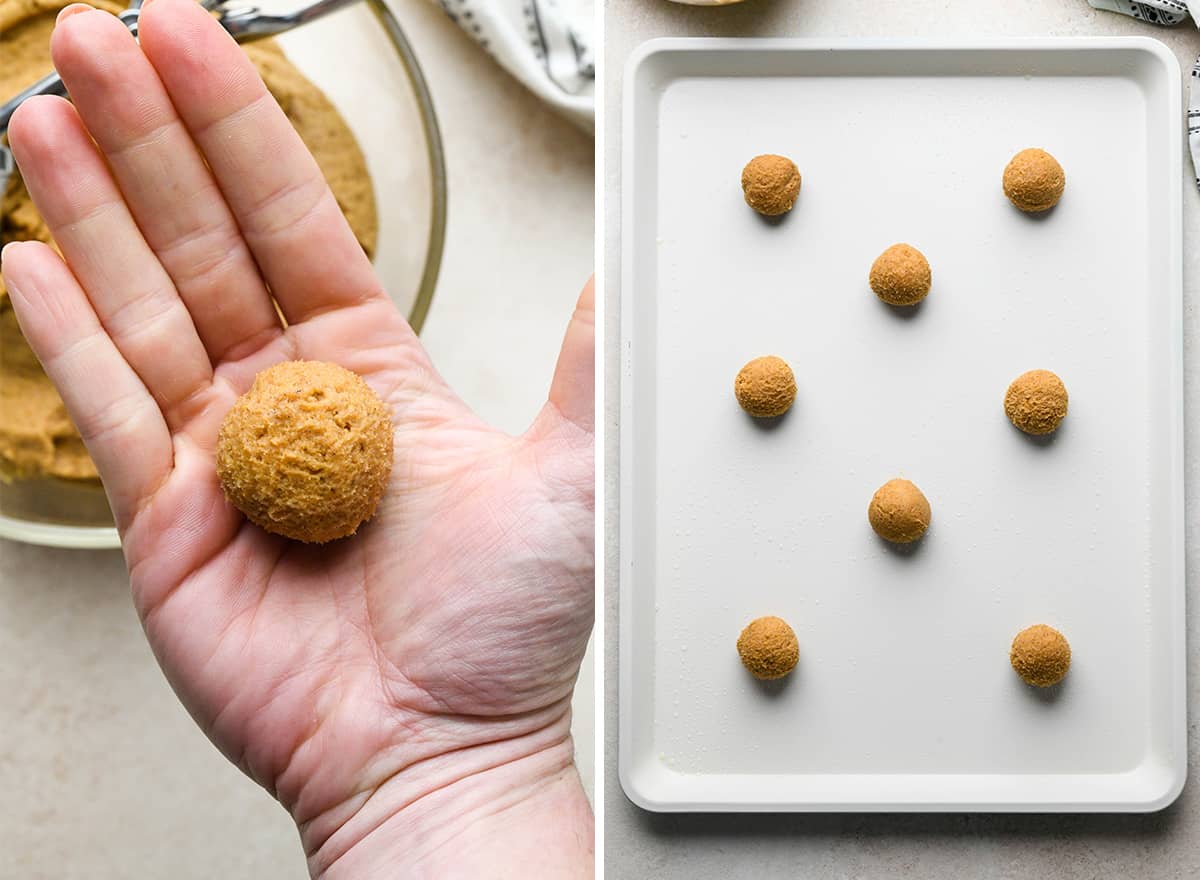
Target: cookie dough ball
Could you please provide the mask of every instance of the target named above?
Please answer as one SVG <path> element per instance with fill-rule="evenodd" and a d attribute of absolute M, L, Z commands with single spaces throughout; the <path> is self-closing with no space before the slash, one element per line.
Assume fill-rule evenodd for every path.
<path fill-rule="evenodd" d="M 1003 187 L 1005 194 L 1013 205 L 1024 212 L 1033 213 L 1045 211 L 1057 204 L 1063 193 L 1065 185 L 1065 176 L 1062 167 L 1052 155 L 1038 148 L 1031 148 L 1020 151 L 1010 160 L 1003 173 Z"/>
<path fill-rule="evenodd" d="M 737 649 L 743 664 L 750 673 L 760 680 L 770 680 L 782 678 L 791 672 L 797 664 L 799 655 L 798 641 L 792 628 L 783 620 L 774 616 L 766 616 L 755 619 L 742 630 L 737 642 Z"/>
<path fill-rule="evenodd" d="M 793 372 L 789 366 L 782 358 L 775 356 L 766 356 L 752 359 L 739 372 L 735 380 L 735 394 L 739 404 L 750 415 L 757 418 L 779 417 L 793 405 L 797 392 L 797 388 Z"/>
<path fill-rule="evenodd" d="M 1071 659 L 1071 650 L 1066 638 L 1057 630 L 1044 624 L 1036 624 L 1022 631 L 1014 638 L 1010 651 L 1010 661 L 1013 668 L 1027 684 L 1037 687 L 1050 687 L 1060 682 L 1067 674 Z"/>
<path fill-rule="evenodd" d="M 226 497 L 253 522 L 267 531 L 304 542 L 322 543 L 353 534 L 373 513 L 388 481 L 393 461 L 393 428 L 388 408 L 359 376 L 335 364 L 311 361 L 290 361 L 259 372 L 250 390 L 236 401 L 220 427 L 216 459 L 217 473 Z"/>
<path fill-rule="evenodd" d="M 743 167 L 741 182 L 746 203 L 758 213 L 768 216 L 778 216 L 790 211 L 793 207 L 801 187 L 801 177 L 795 163 L 787 157 L 771 154 L 764 154 L 754 158 Z"/>
<path fill-rule="evenodd" d="M 919 303 L 928 295 L 931 287 L 931 271 L 928 261 L 920 251 L 908 244 L 898 243 L 888 248 L 874 261 L 869 274 L 869 282 L 872 289 L 881 300 L 892 305 L 909 306 Z"/>
<path fill-rule="evenodd" d="M 1004 403 L 1005 412 L 1012 423 L 1023 432 L 1033 435 L 1046 435 L 1056 430 L 1068 412 L 1068 395 L 1062 380 L 1051 371 L 1038 369 L 1024 373 L 1011 383 L 1006 393 Z"/>
<path fill-rule="evenodd" d="M 868 511 L 868 517 L 872 528 L 879 536 L 892 543 L 905 544 L 915 542 L 924 535 L 931 523 L 931 506 L 919 488 L 910 481 L 902 479 L 892 479 L 879 488 L 871 499 Z"/>

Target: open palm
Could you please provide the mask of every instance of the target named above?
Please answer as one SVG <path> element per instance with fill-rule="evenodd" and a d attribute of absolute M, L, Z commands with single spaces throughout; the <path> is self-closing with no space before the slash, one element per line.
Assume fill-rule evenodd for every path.
<path fill-rule="evenodd" d="M 315 875 L 352 864 L 359 877 L 388 857 L 361 854 L 377 837 L 408 830 L 406 858 L 432 872 L 459 834 L 436 819 L 457 790 L 460 817 L 470 817 L 480 777 L 495 773 L 507 791 L 576 783 L 571 763 L 569 700 L 592 621 L 593 439 L 591 292 L 586 292 L 567 335 L 547 406 L 524 437 L 510 438 L 478 420 L 436 375 L 416 337 L 384 293 L 313 161 L 243 55 L 207 14 L 188 0 L 154 0 L 141 15 L 141 48 L 113 16 L 72 6 L 59 18 L 52 53 L 75 103 L 49 98 L 28 101 L 11 123 L 10 140 L 27 186 L 64 255 L 36 242 L 13 245 L 4 251 L 4 276 L 24 332 L 66 401 L 103 478 L 122 537 L 136 605 L 155 653 L 181 699 L 219 748 L 288 807 L 298 823 Z M 212 463 L 220 420 L 260 369 L 288 358 L 334 361 L 360 374 L 392 409 L 396 465 L 376 515 L 351 538 L 321 546 L 292 543 L 250 525 L 223 497 Z"/>

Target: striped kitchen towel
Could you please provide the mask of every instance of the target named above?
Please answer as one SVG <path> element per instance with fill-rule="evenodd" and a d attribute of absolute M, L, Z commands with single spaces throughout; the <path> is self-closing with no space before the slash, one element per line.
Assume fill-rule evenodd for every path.
<path fill-rule="evenodd" d="M 580 14 L 582 3 L 565 0 L 522 0 L 434 0 L 456 24 L 499 64 L 537 96 L 585 129 L 594 128 L 594 91 L 595 69 L 591 45 L 590 22 Z"/>

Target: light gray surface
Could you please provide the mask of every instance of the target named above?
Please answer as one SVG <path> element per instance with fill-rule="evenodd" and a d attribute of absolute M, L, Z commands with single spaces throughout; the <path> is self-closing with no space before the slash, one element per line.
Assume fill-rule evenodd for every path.
<path fill-rule="evenodd" d="M 133 612 L 121 554 L 31 547 L 0 541 L 0 878 L 79 880 L 133 878 L 294 880 L 307 875 L 296 832 L 283 810 L 216 752 L 182 709 L 155 663 Z M 449 172 L 449 223 L 443 271 L 423 337 L 441 373 L 480 414 L 511 433 L 524 430 L 544 401 L 564 329 L 593 261 L 593 141 L 546 109 L 503 72 L 431 2 L 403 0 L 394 4 L 425 69 L 441 121 Z M 578 763 L 586 781 L 593 775 L 593 692 L 590 660 L 585 662 L 574 704 Z"/>
<path fill-rule="evenodd" d="M 612 355 L 619 324 L 619 226 L 620 148 L 621 73 L 630 49 L 654 36 L 955 36 L 1133 34 L 1156 36 L 1170 45 L 1186 70 L 1200 45 L 1195 29 L 1162 30 L 1091 9 L 1081 0 L 1012 3 L 995 0 L 956 4 L 926 0 L 891 3 L 838 0 L 755 0 L 735 8 L 689 9 L 658 0 L 615 0 L 606 5 L 605 181 L 606 371 L 606 495 L 608 499 L 606 563 L 606 866 L 609 877 L 718 878 L 778 874 L 814 878 L 918 877 L 923 878 L 1094 877 L 1180 878 L 1200 875 L 1200 794 L 1190 785 L 1172 808 L 1147 816 L 1073 816 L 655 815 L 638 810 L 623 795 L 616 777 L 616 599 L 617 549 L 615 541 L 617 360 Z M 1200 241 L 1200 196 L 1189 186 L 1184 193 L 1185 265 L 1185 359 L 1195 350 L 1197 321 L 1191 304 L 1200 282 L 1200 251 L 1186 243 Z M 1198 647 L 1194 612 L 1189 612 L 1189 698 L 1195 718 Z M 1189 525 L 1194 525 L 1195 454 L 1186 458 Z M 1198 385 L 1189 378 L 1184 385 L 1190 412 L 1196 412 Z M 1197 533 L 1189 527 L 1188 571 L 1195 571 Z M 1194 418 L 1186 431 L 1187 448 L 1194 451 L 1197 432 Z M 1196 766 L 1198 741 L 1193 733 L 1190 743 L 1191 763 Z M 1178 170 L 1181 185 L 1192 177 L 1190 165 Z M 880 718 L 879 736 L 887 736 L 887 718 Z"/>

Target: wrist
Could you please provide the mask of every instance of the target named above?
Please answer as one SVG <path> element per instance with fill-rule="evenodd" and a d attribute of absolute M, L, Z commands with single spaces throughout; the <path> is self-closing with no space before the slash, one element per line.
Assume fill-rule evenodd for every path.
<path fill-rule="evenodd" d="M 402 876 L 592 877 L 593 817 L 575 767 L 568 712 L 551 723 L 519 737 L 487 742 L 445 753 L 399 770 L 373 788 L 299 826 L 312 877 L 324 880 Z"/>

